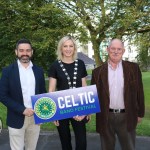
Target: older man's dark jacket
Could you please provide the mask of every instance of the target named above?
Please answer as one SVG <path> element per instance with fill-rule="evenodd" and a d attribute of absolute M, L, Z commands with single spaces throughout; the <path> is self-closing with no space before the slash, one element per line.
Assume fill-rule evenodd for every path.
<path fill-rule="evenodd" d="M 144 96 L 142 80 L 141 73 L 138 65 L 135 63 L 130 62 L 126 61 L 122 61 L 124 78 L 124 95 L 125 111 L 127 115 L 127 127 L 128 131 L 131 131 L 136 128 L 137 122 L 138 117 L 144 117 L 144 113 L 145 109 L 144 104 Z M 103 134 L 105 131 L 107 123 L 109 110 L 109 104 L 110 100 L 109 95 L 108 73 L 108 63 L 106 63 L 101 66 L 93 70 L 91 84 L 96 84 L 101 108 L 101 112 L 96 114 L 96 131 L 99 133 Z"/>

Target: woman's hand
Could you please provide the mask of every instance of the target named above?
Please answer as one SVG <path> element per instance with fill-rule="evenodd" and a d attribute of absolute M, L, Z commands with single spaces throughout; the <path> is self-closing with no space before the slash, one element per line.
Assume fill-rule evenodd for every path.
<path fill-rule="evenodd" d="M 86 118 L 88 121 L 87 123 L 91 121 L 91 115 L 87 115 Z"/>
<path fill-rule="evenodd" d="M 55 126 L 59 126 L 59 121 L 57 120 L 53 122 L 55 125 Z"/>
<path fill-rule="evenodd" d="M 82 121 L 85 117 L 85 115 L 79 116 L 78 115 L 73 117 L 76 121 Z"/>

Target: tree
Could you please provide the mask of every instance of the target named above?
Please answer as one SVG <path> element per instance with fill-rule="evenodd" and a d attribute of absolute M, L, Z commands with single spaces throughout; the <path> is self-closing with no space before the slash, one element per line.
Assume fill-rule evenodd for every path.
<path fill-rule="evenodd" d="M 137 59 L 139 63 L 142 70 L 143 71 L 147 71 L 150 66 L 150 41 L 149 43 L 150 39 L 150 33 L 144 33 L 142 34 L 138 34 L 135 39 L 135 45 L 137 46 L 139 54 L 138 53 Z"/>
<path fill-rule="evenodd" d="M 0 3 L 0 43 L 1 47 L 0 54 L 0 68 L 1 68 L 6 65 L 7 65 L 15 59 L 15 54 L 14 52 L 16 41 L 21 38 L 26 38 L 30 39 L 33 45 L 34 53 L 34 62 L 41 66 L 46 70 L 47 70 L 49 65 L 56 59 L 55 52 L 57 43 L 60 38 L 61 37 L 66 34 L 74 32 L 75 27 L 73 21 L 71 17 L 64 13 L 64 11 L 58 8 L 52 3 L 50 1 L 44 0 L 29 0 L 31 1 L 23 0 L 1 0 Z"/>
<path fill-rule="evenodd" d="M 137 33 L 149 32 L 150 30 L 149 17 L 149 9 L 148 11 L 149 1 L 147 0 L 110 0 L 77 0 L 54 0 L 53 3 L 54 3 L 60 8 L 68 13 L 69 15 L 74 16 L 74 22 L 81 28 L 88 31 L 87 36 L 89 33 L 89 38 L 93 45 L 94 53 L 95 60 L 97 65 L 99 65 L 103 63 L 100 56 L 99 55 L 99 47 L 102 42 L 107 38 L 121 38 L 125 35 L 129 35 Z"/>

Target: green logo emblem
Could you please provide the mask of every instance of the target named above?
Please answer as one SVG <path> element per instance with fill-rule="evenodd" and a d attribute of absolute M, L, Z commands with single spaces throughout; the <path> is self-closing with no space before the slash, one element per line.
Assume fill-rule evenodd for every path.
<path fill-rule="evenodd" d="M 43 97 L 39 99 L 36 101 L 34 108 L 35 112 L 35 113 L 39 118 L 44 119 L 49 119 L 53 117 L 56 112 L 56 105 L 55 103 L 51 98 L 47 97 Z"/>

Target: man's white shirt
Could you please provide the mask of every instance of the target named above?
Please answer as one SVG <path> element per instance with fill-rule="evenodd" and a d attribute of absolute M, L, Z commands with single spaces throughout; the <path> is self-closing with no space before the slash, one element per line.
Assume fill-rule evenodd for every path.
<path fill-rule="evenodd" d="M 124 103 L 124 77 L 123 72 L 122 61 L 120 61 L 116 69 L 114 70 L 110 64 L 108 62 L 108 75 L 109 89 L 110 99 L 110 103 L 109 108 L 114 109 L 123 109 L 125 108 Z"/>
<path fill-rule="evenodd" d="M 26 108 L 32 108 L 31 97 L 31 96 L 35 95 L 35 78 L 32 68 L 33 65 L 31 61 L 30 62 L 28 67 L 26 68 L 21 64 L 19 60 L 16 62 L 18 63 L 20 78 L 22 92 L 23 96 L 24 104 Z"/>

